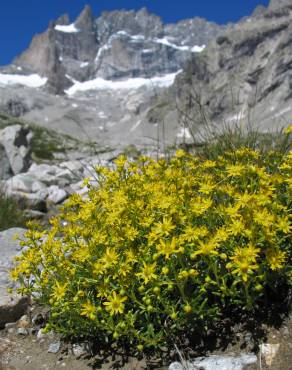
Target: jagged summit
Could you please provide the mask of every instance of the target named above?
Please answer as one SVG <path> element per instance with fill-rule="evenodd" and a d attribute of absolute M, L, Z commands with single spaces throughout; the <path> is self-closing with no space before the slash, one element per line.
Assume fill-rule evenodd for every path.
<path fill-rule="evenodd" d="M 191 19 L 173 24 L 164 25 L 160 17 L 151 13 L 145 8 L 135 11 L 118 10 L 116 11 L 104 12 L 96 19 L 91 8 L 87 5 L 72 24 L 67 14 L 61 16 L 56 21 L 50 22 L 49 28 L 43 33 L 34 37 L 28 49 L 15 59 L 13 64 L 29 73 L 36 73 L 48 79 L 47 86 L 48 90 L 60 94 L 76 81 L 82 82 L 100 78 L 110 80 L 133 77 L 154 77 L 177 72 L 193 54 L 198 51 L 226 27 L 198 18 Z"/>
<path fill-rule="evenodd" d="M 95 27 L 95 17 L 91 8 L 89 5 L 86 5 L 80 14 L 77 18 L 74 23 L 77 29 L 82 30 L 87 30 L 92 31 Z"/>
<path fill-rule="evenodd" d="M 292 1 L 290 0 L 270 0 L 270 2 L 268 8 L 268 9 L 272 9 L 288 7 L 292 8 Z"/>
<path fill-rule="evenodd" d="M 292 41 L 292 0 L 286 1 L 271 0 L 268 7 L 260 6 L 255 9 L 252 15 L 241 19 L 238 23 L 221 26 L 198 17 L 182 20 L 173 24 L 164 24 L 159 16 L 152 14 L 145 8 L 138 10 L 120 10 L 103 12 L 98 18 L 94 17 L 90 8 L 86 6 L 74 22 L 66 14 L 53 21 L 45 32 L 34 37 L 29 48 L 10 65 L 0 69 L 0 110 L 13 114 L 80 138 L 98 140 L 115 148 L 130 144 L 156 146 L 158 133 L 168 144 L 191 137 L 190 133 L 180 128 L 176 109 L 180 104 L 182 108 L 190 106 L 189 91 L 199 91 L 201 103 L 207 111 L 211 121 L 219 125 L 221 121 L 231 122 L 250 119 L 249 108 L 262 130 L 270 130 L 287 125 L 292 121 Z M 161 123 L 165 123 L 163 133 Z"/>

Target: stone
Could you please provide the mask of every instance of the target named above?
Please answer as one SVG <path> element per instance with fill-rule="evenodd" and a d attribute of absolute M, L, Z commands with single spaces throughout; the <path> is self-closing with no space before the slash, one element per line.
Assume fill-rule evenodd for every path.
<path fill-rule="evenodd" d="M 5 149 L 6 154 L 8 158 L 10 166 L 14 174 L 26 171 L 29 167 L 31 160 L 30 153 L 31 155 L 30 141 L 32 137 L 29 129 L 19 124 L 15 124 L 17 125 L 12 125 L 5 128 L 0 131 L 0 142 Z"/>
<path fill-rule="evenodd" d="M 73 344 L 72 351 L 75 356 L 78 357 L 85 355 L 88 353 L 87 349 L 85 344 Z"/>
<path fill-rule="evenodd" d="M 13 258 L 20 252 L 21 248 L 18 241 L 13 239 L 17 233 L 20 237 L 24 235 L 25 229 L 19 228 L 11 228 L 0 233 L 0 329 L 5 327 L 5 324 L 17 321 L 22 315 L 24 315 L 29 306 L 30 301 L 29 301 L 28 297 L 23 297 L 15 293 L 11 294 L 7 292 L 7 289 L 15 287 L 15 284 L 10 281 L 9 274 L 9 270 L 13 265 Z"/>
<path fill-rule="evenodd" d="M 252 354 L 242 354 L 238 356 L 226 355 L 212 355 L 208 357 L 200 357 L 190 361 L 186 361 L 184 365 L 178 362 L 173 363 L 169 366 L 169 370 L 183 370 L 186 368 L 189 370 L 199 370 L 197 369 L 204 370 L 243 370 L 249 365 L 257 363 L 257 359 L 256 355 Z"/>
<path fill-rule="evenodd" d="M 9 159 L 6 153 L 4 146 L 0 143 L 0 180 L 5 180 L 12 176 L 12 168 L 11 170 Z"/>
<path fill-rule="evenodd" d="M 59 204 L 60 203 L 66 199 L 68 195 L 66 191 L 62 189 L 61 189 L 57 186 L 53 185 L 48 188 L 48 192 L 47 201 L 51 202 L 55 204 Z"/>
<path fill-rule="evenodd" d="M 17 322 L 13 322 L 11 323 L 6 323 L 5 326 L 5 330 L 8 330 L 12 328 L 15 329 L 17 325 Z"/>
<path fill-rule="evenodd" d="M 273 344 L 269 343 L 264 343 L 260 345 L 260 356 L 262 356 L 262 358 L 267 366 L 272 366 L 273 361 L 277 354 L 279 350 L 280 346 L 280 344 L 278 343 Z"/>
<path fill-rule="evenodd" d="M 48 352 L 51 353 L 58 353 L 61 347 L 61 342 L 59 341 L 55 342 L 54 342 L 49 345 Z"/>
<path fill-rule="evenodd" d="M 18 328 L 16 333 L 19 335 L 23 336 L 27 336 L 29 333 L 27 329 L 25 328 L 19 327 L 21 328 Z"/>
<path fill-rule="evenodd" d="M 17 327 L 20 328 L 28 328 L 30 325 L 29 319 L 27 315 L 23 315 L 18 321 L 17 323 Z"/>
<path fill-rule="evenodd" d="M 40 325 L 44 324 L 45 320 L 42 314 L 40 313 L 37 314 L 32 317 L 32 324 L 35 325 Z"/>
<path fill-rule="evenodd" d="M 41 341 L 48 337 L 47 333 L 44 333 L 42 329 L 38 329 L 40 330 L 37 332 L 37 338 L 40 342 Z"/>

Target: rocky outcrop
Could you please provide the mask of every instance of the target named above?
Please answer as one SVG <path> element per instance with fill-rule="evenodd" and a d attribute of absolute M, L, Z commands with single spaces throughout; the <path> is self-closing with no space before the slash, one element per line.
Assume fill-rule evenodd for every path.
<path fill-rule="evenodd" d="M 62 93 L 74 81 L 84 81 L 99 77 L 107 79 L 130 77 L 151 77 L 166 73 L 178 71 L 197 49 L 195 48 L 206 44 L 220 32 L 226 28 L 200 18 L 190 19 L 176 24 L 164 25 L 159 17 L 149 13 L 145 7 L 138 11 L 122 11 L 104 12 L 99 18 L 95 19 L 90 7 L 86 6 L 74 23 L 70 23 L 69 17 L 65 14 L 55 21 L 51 22 L 47 31 L 34 37 L 29 48 L 13 61 L 15 65 L 28 73 L 35 72 L 48 78 L 47 88 L 53 93 Z"/>
<path fill-rule="evenodd" d="M 11 294 L 7 292 L 7 289 L 16 287 L 9 277 L 9 272 L 13 265 L 13 258 L 20 253 L 21 248 L 19 243 L 20 242 L 14 239 L 15 235 L 23 236 L 25 230 L 20 228 L 14 228 L 0 232 L 0 329 L 3 329 L 6 323 L 15 322 L 24 314 L 28 307 L 29 301 L 27 297 L 23 297 L 15 293 Z"/>
<path fill-rule="evenodd" d="M 175 96 L 181 101 L 181 111 L 204 109 L 211 122 L 218 124 L 223 121 L 231 123 L 241 121 L 265 131 L 278 129 L 288 124 L 292 117 L 292 61 L 291 57 L 292 51 L 292 1 L 271 1 L 270 6 L 264 9 L 260 8 L 251 17 L 247 17 L 236 25 L 227 30 L 210 43 L 204 52 L 194 56 L 192 60 L 178 77 L 176 83 L 171 89 L 171 100 Z"/>
<path fill-rule="evenodd" d="M 12 171 L 10 166 L 9 159 L 6 153 L 5 148 L 0 142 L 0 180 L 5 180 L 12 176 Z"/>
<path fill-rule="evenodd" d="M 5 154 L 9 162 L 10 167 L 13 173 L 16 174 L 23 172 L 27 170 L 30 164 L 30 142 L 32 138 L 32 132 L 28 129 L 21 125 L 18 124 L 16 125 L 9 126 L 4 129 L 0 131 L 0 144 L 5 150 Z"/>

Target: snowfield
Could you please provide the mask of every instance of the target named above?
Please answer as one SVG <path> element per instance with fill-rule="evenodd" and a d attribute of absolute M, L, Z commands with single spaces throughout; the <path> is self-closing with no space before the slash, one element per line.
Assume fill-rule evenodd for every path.
<path fill-rule="evenodd" d="M 40 75 L 36 74 L 27 75 L 7 74 L 0 74 L 0 85 L 9 85 L 18 84 L 23 85 L 29 87 L 37 88 L 45 85 L 47 81 L 47 77 L 41 77 Z"/>
<path fill-rule="evenodd" d="M 148 78 L 150 79 L 142 78 L 133 78 L 125 80 L 120 81 L 116 81 L 106 80 L 101 78 L 97 78 L 89 81 L 81 82 L 76 82 L 67 90 L 64 92 L 69 96 L 73 95 L 77 92 L 81 92 L 93 90 L 123 90 L 138 89 L 142 87 L 168 87 L 173 84 L 175 78 L 177 74 L 181 72 L 181 69 L 178 72 L 158 77 Z"/>

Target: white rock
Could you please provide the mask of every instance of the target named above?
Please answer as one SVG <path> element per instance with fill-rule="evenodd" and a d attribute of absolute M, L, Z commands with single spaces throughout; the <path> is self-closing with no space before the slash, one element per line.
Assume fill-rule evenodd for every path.
<path fill-rule="evenodd" d="M 257 359 L 256 355 L 252 354 L 242 354 L 238 356 L 225 355 L 219 356 L 221 355 L 212 355 L 208 357 L 200 357 L 195 359 L 191 361 L 187 361 L 184 366 L 178 362 L 173 363 L 169 366 L 169 370 L 182 370 L 186 369 L 191 370 L 197 370 L 198 368 L 204 370 L 243 370 L 248 365 L 256 363 Z"/>
<path fill-rule="evenodd" d="M 13 172 L 15 174 L 26 171 L 28 169 L 30 161 L 30 149 L 29 145 L 32 135 L 30 131 L 19 124 L 9 126 L 0 131 L 0 142 L 5 149 L 6 154 Z"/>
<path fill-rule="evenodd" d="M 61 189 L 57 186 L 53 185 L 48 188 L 48 194 L 47 201 L 51 202 L 55 204 L 56 204 L 60 203 L 68 197 L 67 192 L 63 189 Z"/>
<path fill-rule="evenodd" d="M 10 295 L 7 291 L 7 288 L 13 288 L 14 284 L 10 281 L 9 274 L 9 270 L 13 264 L 13 258 L 20 252 L 21 248 L 18 240 L 14 240 L 15 233 L 22 237 L 25 230 L 21 228 L 11 228 L 0 233 L 0 329 L 4 327 L 6 323 L 14 322 L 20 318 L 27 310 L 29 301 L 28 298 L 15 294 Z"/>
<path fill-rule="evenodd" d="M 264 360 L 266 365 L 269 366 L 271 366 L 276 355 L 279 350 L 280 345 L 279 343 L 273 344 L 265 343 L 260 345 L 260 354 Z"/>

